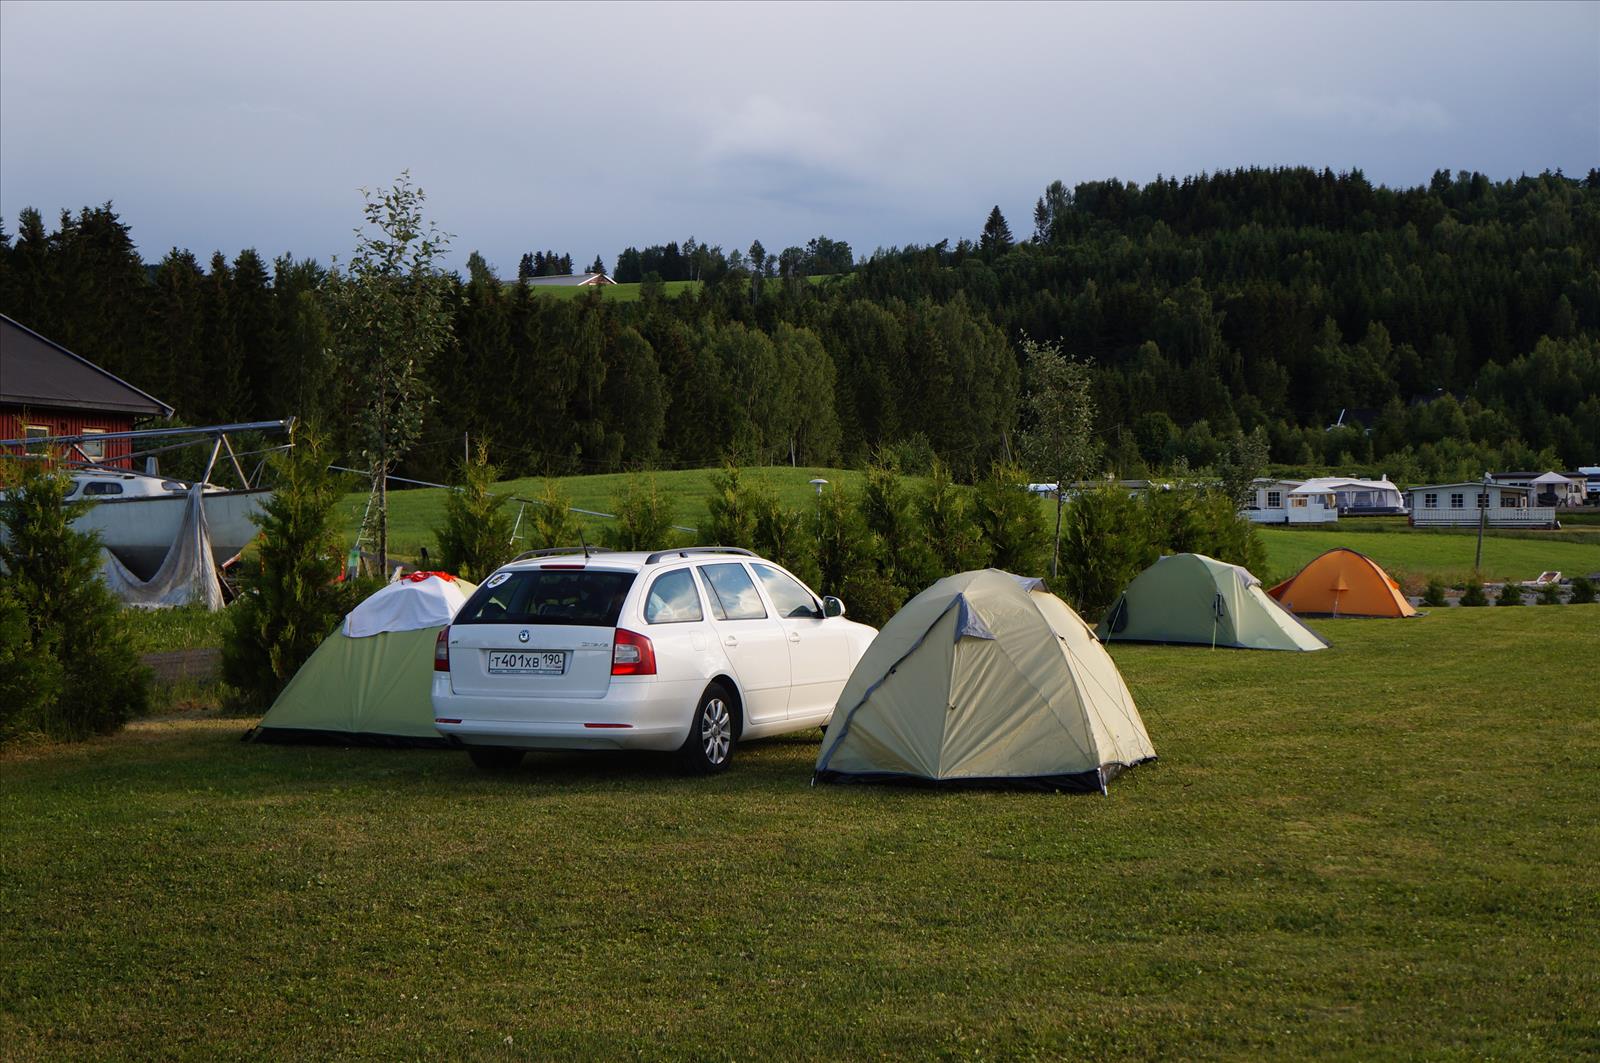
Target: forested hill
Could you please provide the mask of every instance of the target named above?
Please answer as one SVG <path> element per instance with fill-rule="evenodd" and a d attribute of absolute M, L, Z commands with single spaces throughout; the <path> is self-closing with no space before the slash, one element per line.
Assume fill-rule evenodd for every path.
<path fill-rule="evenodd" d="M 879 444 L 896 445 L 913 462 L 934 451 L 967 473 L 1009 452 L 1028 369 L 1018 361 L 1019 336 L 1061 340 L 1065 350 L 1093 362 L 1108 472 L 1211 463 L 1235 433 L 1263 430 L 1279 463 L 1346 465 L 1380 462 L 1396 478 L 1475 475 L 1487 467 L 1553 467 L 1600 463 L 1600 170 L 1578 180 L 1551 173 L 1498 183 L 1478 174 L 1439 172 L 1427 187 L 1388 190 L 1353 172 L 1249 169 L 1137 186 L 1114 180 L 1044 188 L 1027 232 L 1014 235 L 997 208 L 973 239 L 880 251 L 820 285 L 804 281 L 808 263 L 849 261 L 848 245 L 825 238 L 761 261 L 698 246 L 702 285 L 673 299 L 647 280 L 639 302 L 544 298 L 527 286 L 503 283 L 479 264 L 455 288 L 454 349 L 429 368 L 437 401 L 409 472 L 441 477 L 464 432 L 492 440 L 495 459 L 514 472 L 602 471 L 628 465 L 705 465 L 731 452 L 745 461 L 853 462 Z M 110 204 L 62 216 L 54 233 L 30 210 L 0 245 L 0 310 L 169 401 L 193 424 L 295 414 L 338 426 L 348 368 L 326 351 L 322 265 L 246 252 L 233 261 L 175 250 L 148 270 Z M 629 268 L 661 257 L 628 248 Z"/>

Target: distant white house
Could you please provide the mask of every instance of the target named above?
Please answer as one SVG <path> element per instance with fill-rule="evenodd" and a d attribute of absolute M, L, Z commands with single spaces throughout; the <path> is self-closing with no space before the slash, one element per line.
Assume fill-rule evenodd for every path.
<path fill-rule="evenodd" d="M 1468 481 L 1457 483 L 1426 485 L 1409 488 L 1406 493 L 1411 506 L 1411 523 L 1415 526 L 1469 526 L 1479 524 L 1480 509 L 1487 509 L 1483 522 L 1492 527 L 1548 527 L 1556 523 L 1555 508 L 1530 506 L 1533 487 Z"/>
<path fill-rule="evenodd" d="M 532 286 L 569 287 L 611 285 L 617 283 L 603 273 L 586 273 L 579 275 L 535 276 L 526 278 L 524 282 Z"/>
<path fill-rule="evenodd" d="M 1580 472 L 1567 474 L 1548 471 L 1543 473 L 1533 472 L 1511 472 L 1491 473 L 1490 477 L 1493 482 L 1511 486 L 1528 487 L 1533 491 L 1532 503 L 1538 503 L 1542 496 L 1554 496 L 1555 506 L 1580 506 L 1585 504 L 1588 484 L 1587 476 Z"/>
<path fill-rule="evenodd" d="M 1385 477 L 1377 481 L 1343 477 L 1322 477 L 1304 481 L 1258 478 L 1253 482 L 1255 493 L 1253 504 L 1244 511 L 1247 518 L 1259 523 L 1313 523 L 1335 521 L 1342 515 L 1402 515 L 1406 512 L 1404 499 L 1397 486 Z"/>
<path fill-rule="evenodd" d="M 1593 501 L 1600 501 L 1600 466 L 1581 466 L 1576 470 L 1569 474 L 1570 478 L 1581 480 L 1586 484 L 1586 499 Z"/>
<path fill-rule="evenodd" d="M 1336 522 L 1338 518 L 1337 498 L 1334 492 L 1310 485 L 1318 482 L 1262 478 L 1251 481 L 1254 491 L 1253 503 L 1242 512 L 1254 523 L 1277 523 L 1294 524 Z"/>

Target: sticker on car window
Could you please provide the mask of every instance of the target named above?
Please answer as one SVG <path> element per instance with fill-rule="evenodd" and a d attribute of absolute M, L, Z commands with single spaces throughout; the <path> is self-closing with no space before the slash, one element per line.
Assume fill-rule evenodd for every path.
<path fill-rule="evenodd" d="M 498 586 L 507 581 L 512 573 L 506 572 L 496 574 L 486 581 L 485 586 L 491 588 Z"/>

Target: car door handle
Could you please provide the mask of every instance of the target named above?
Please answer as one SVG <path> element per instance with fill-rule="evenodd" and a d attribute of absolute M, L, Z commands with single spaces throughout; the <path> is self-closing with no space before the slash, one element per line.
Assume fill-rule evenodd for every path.
<path fill-rule="evenodd" d="M 788 636 L 790 642 L 795 643 L 799 643 L 801 640 L 801 636 L 796 632 L 791 631 Z"/>
<path fill-rule="evenodd" d="M 737 638 L 731 635 L 727 635 L 724 640 L 725 645 L 732 647 L 736 647 L 738 644 Z"/>

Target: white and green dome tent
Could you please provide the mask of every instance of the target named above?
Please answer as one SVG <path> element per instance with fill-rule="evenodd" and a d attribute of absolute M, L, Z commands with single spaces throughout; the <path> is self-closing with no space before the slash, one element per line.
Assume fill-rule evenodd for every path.
<path fill-rule="evenodd" d="M 1064 602 L 1044 590 L 1041 581 L 985 569 L 944 578 L 909 601 L 881 630 L 846 683 L 818 756 L 815 780 L 829 782 L 904 782 L 1102 792 L 1117 773 L 1156 755 L 1131 696 L 1114 663 L 1087 626 Z"/>
<path fill-rule="evenodd" d="M 419 573 L 385 587 L 359 604 L 300 668 L 247 739 L 255 742 L 433 746 L 448 744 L 434 727 L 431 697 L 435 640 L 477 586 L 440 573 Z"/>
<path fill-rule="evenodd" d="M 1109 609 L 1097 632 L 1105 640 L 1200 644 L 1221 647 L 1314 652 L 1328 647 L 1329 643 L 1262 590 L 1260 582 L 1245 569 L 1200 554 L 1187 553 L 1164 556 L 1134 579 Z"/>

